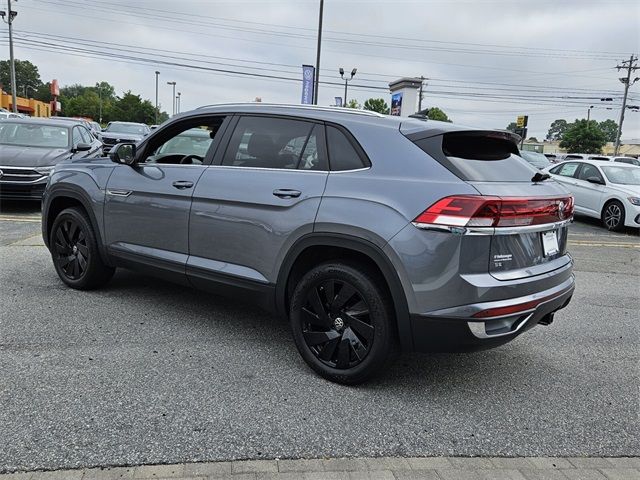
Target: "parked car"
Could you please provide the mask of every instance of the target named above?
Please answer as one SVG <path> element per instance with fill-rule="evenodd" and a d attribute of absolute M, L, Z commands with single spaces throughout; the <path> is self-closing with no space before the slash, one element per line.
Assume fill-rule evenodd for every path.
<path fill-rule="evenodd" d="M 592 161 L 571 161 L 546 169 L 556 180 L 568 188 L 575 197 L 575 212 L 581 214 L 600 219 L 607 229 L 617 231 L 622 230 L 626 226 L 640 228 L 640 168 L 630 165 L 590 160 Z"/>
<path fill-rule="evenodd" d="M 519 155 L 525 160 L 532 165 L 540 170 L 547 167 L 552 164 L 545 155 L 541 153 L 521 150 Z"/>
<path fill-rule="evenodd" d="M 101 145 L 84 126 L 76 122 L 56 120 L 33 118 L 29 119 L 8 119 L 0 122 L 0 199 L 40 200 L 51 171 L 56 164 L 66 159 L 82 159 L 100 154 Z"/>
<path fill-rule="evenodd" d="M 114 121 L 115 122 L 109 122 L 106 128 L 102 130 L 101 138 L 103 145 L 103 149 L 104 153 L 108 153 L 113 146 L 118 143 L 129 142 L 137 143 L 152 131 L 146 124 L 139 123 Z"/>
<path fill-rule="evenodd" d="M 640 159 L 635 158 L 631 157 L 613 157 L 612 156 L 611 161 L 616 162 L 628 164 L 638 166 L 640 166 Z"/>
<path fill-rule="evenodd" d="M 150 273 L 184 284 L 241 297 L 288 318 L 298 351 L 312 369 L 332 381 L 350 384 L 364 381 L 383 369 L 397 343 L 404 350 L 464 350 L 494 347 L 508 342 L 537 324 L 551 324 L 555 312 L 569 304 L 574 288 L 571 257 L 567 254 L 567 228 L 573 213 L 573 200 L 567 190 L 518 157 L 517 137 L 508 132 L 475 130 L 442 122 L 386 116 L 372 112 L 316 107 L 252 104 L 212 106 L 177 115 L 138 143 L 119 143 L 106 158 L 61 164 L 53 172 L 43 200 L 43 236 L 61 281 L 81 291 L 105 285 L 118 266 Z M 197 129 L 205 130 L 210 140 L 206 152 L 194 153 L 193 145 L 177 148 L 177 142 Z"/>
<path fill-rule="evenodd" d="M 544 153 L 544 156 L 552 163 L 559 163 L 561 160 L 562 156 L 561 154 L 551 153 Z"/>
<path fill-rule="evenodd" d="M 24 115 L 19 114 L 7 111 L 0 111 L 0 119 L 5 120 L 3 119 L 7 119 L 24 118 Z"/>

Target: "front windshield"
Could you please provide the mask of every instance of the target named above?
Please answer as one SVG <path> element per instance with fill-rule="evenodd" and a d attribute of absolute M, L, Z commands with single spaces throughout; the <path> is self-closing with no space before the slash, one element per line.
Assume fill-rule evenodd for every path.
<path fill-rule="evenodd" d="M 67 128 L 58 126 L 26 124 L 20 123 L 2 122 L 0 125 L 0 144 L 44 148 L 69 148 L 69 132 Z"/>
<path fill-rule="evenodd" d="M 143 135 L 147 133 L 146 126 L 142 125 L 135 124 L 113 123 L 109 125 L 105 131 L 109 132 L 118 133 L 126 133 L 138 135 Z"/>
<path fill-rule="evenodd" d="M 550 165 L 550 163 L 546 156 L 540 153 L 527 151 L 521 151 L 519 155 L 531 164 L 540 169 L 545 168 Z"/>
<path fill-rule="evenodd" d="M 609 181 L 614 184 L 631 185 L 640 185 L 640 168 L 636 168 L 608 166 L 601 167 Z"/>
<path fill-rule="evenodd" d="M 186 131 L 174 137 L 161 146 L 157 153 L 160 154 L 176 154 L 205 156 L 212 141 L 209 131 L 197 128 Z"/>

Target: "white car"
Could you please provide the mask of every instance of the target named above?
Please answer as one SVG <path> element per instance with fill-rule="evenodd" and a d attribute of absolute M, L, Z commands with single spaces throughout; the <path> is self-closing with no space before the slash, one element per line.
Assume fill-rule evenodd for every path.
<path fill-rule="evenodd" d="M 611 161 L 616 162 L 629 164 L 633 165 L 640 166 L 640 159 L 635 158 L 631 157 L 613 157 L 612 156 Z"/>
<path fill-rule="evenodd" d="M 589 160 L 569 161 L 548 167 L 544 171 L 549 173 L 555 180 L 562 184 L 575 196 L 575 213 L 581 214 L 601 219 L 605 227 L 610 230 L 622 230 L 624 226 L 640 228 L 640 167 L 621 163 L 614 163 L 606 161 Z"/>

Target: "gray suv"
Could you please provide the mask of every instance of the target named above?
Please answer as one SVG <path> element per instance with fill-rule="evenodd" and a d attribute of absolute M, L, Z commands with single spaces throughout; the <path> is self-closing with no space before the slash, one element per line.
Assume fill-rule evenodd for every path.
<path fill-rule="evenodd" d="M 574 289 L 571 258 L 567 252 L 567 228 L 573 214 L 573 199 L 564 188 L 517 156 L 516 139 L 509 132 L 477 130 L 435 121 L 384 116 L 369 112 L 331 108 L 250 104 L 210 106 L 178 115 L 137 144 L 116 144 L 108 158 L 70 160 L 55 167 L 43 198 L 43 235 L 59 277 L 70 287 L 83 290 L 104 286 L 118 266 L 133 269 L 187 285 L 252 301 L 289 319 L 296 347 L 313 370 L 333 381 L 350 384 L 364 381 L 381 370 L 398 347 L 405 351 L 464 350 L 493 347 L 507 342 L 537 324 L 551 324 L 555 312 L 568 304 Z"/>

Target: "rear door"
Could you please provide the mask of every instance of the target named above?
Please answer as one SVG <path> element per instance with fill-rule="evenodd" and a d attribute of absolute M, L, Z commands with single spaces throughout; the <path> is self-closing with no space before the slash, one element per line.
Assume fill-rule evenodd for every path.
<path fill-rule="evenodd" d="M 242 115 L 235 120 L 235 125 L 229 128 L 227 151 L 217 153 L 213 165 L 206 169 L 195 190 L 189 230 L 190 255 L 186 271 L 193 284 L 210 288 L 214 283 L 258 288 L 275 283 L 279 265 L 290 245 L 302 235 L 312 232 L 315 219 L 328 176 L 324 127 L 321 123 L 300 119 L 278 117 Z"/>
<path fill-rule="evenodd" d="M 500 281 L 527 277 L 551 271 L 569 263 L 570 259 L 566 254 L 567 230 L 569 218 L 564 217 L 572 211 L 572 197 L 563 186 L 552 180 L 534 182 L 533 177 L 540 172 L 517 155 L 517 147 L 509 135 L 496 132 L 454 132 L 422 139 L 412 135 L 414 142 L 452 172 L 475 188 L 478 194 L 488 198 L 494 207 L 501 209 L 500 224 L 478 230 L 479 236 L 470 235 L 464 244 L 466 249 L 475 250 L 475 254 L 488 251 L 482 237 L 491 235 L 487 263 L 489 272 Z"/>

